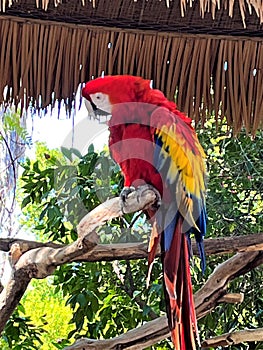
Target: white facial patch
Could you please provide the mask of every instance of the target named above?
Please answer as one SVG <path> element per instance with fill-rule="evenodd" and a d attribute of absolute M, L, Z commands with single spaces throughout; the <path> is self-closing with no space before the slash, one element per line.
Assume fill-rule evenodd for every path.
<path fill-rule="evenodd" d="M 91 98 L 93 103 L 95 104 L 97 108 L 102 110 L 110 114 L 111 114 L 112 110 L 112 106 L 109 100 L 109 96 L 106 94 L 99 92 L 98 92 L 94 94 L 90 94 L 90 98 Z"/>

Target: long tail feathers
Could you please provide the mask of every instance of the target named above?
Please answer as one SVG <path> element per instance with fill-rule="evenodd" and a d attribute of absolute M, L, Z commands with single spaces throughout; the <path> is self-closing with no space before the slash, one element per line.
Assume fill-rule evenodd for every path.
<path fill-rule="evenodd" d="M 182 231 L 182 217 L 179 216 L 175 222 L 175 227 L 168 235 L 172 234 L 169 249 L 165 251 L 164 244 L 164 237 L 162 237 L 162 258 L 164 278 L 164 291 L 166 302 L 166 306 L 169 328 L 170 328 L 172 340 L 176 350 L 196 350 L 196 341 L 199 343 L 197 324 L 194 303 L 191 279 L 189 259 L 189 249 L 187 237 Z M 156 222 L 154 221 L 148 251 L 148 268 L 147 285 L 148 285 L 153 262 L 161 236 L 157 228 Z M 166 231 L 161 234 L 164 235 Z"/>
<path fill-rule="evenodd" d="M 168 321 L 171 332 L 172 340 L 176 350 L 196 350 L 196 339 L 198 342 L 198 334 L 196 316 L 195 312 L 192 288 L 190 272 L 187 238 L 182 232 L 182 219 L 178 218 L 170 248 L 170 249 L 163 253 L 163 263 L 165 292 L 166 304 Z"/>

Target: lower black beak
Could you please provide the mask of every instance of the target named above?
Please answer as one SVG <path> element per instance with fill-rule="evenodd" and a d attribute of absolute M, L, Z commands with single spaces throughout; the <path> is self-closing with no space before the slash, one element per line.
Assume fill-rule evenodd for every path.
<path fill-rule="evenodd" d="M 99 109 L 92 101 L 92 107 L 94 112 L 96 116 L 108 116 L 109 114 L 108 112 L 104 111 L 101 109 Z"/>
<path fill-rule="evenodd" d="M 88 99 L 84 98 L 84 102 L 86 107 L 88 111 L 89 116 L 95 119 L 100 119 L 101 116 L 106 117 L 110 115 L 109 113 L 104 111 L 104 110 L 99 109 L 94 102 L 90 99 Z"/>

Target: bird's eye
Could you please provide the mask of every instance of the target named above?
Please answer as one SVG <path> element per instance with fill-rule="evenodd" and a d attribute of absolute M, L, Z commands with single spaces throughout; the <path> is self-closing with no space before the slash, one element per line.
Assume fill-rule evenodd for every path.
<path fill-rule="evenodd" d="M 102 98 L 103 97 L 101 93 L 96 93 L 95 96 L 96 100 L 101 100 Z"/>
<path fill-rule="evenodd" d="M 90 94 L 89 96 L 93 103 L 96 107 L 96 108 L 108 113 L 111 113 L 111 105 L 109 100 L 109 96 L 106 94 L 102 92 L 95 92 L 94 94 Z"/>

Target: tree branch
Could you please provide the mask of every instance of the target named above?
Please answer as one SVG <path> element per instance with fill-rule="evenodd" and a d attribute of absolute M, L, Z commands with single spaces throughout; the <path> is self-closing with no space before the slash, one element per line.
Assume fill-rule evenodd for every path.
<path fill-rule="evenodd" d="M 91 261 L 89 262 L 98 261 L 126 260 L 147 258 L 148 254 L 148 243 L 139 242 L 137 243 L 126 243 L 100 244 L 96 245 L 93 250 L 92 250 L 87 253 L 81 254 L 76 257 L 71 261 Z M 258 251 L 263 250 L 263 233 L 259 233 L 255 234 L 249 234 L 245 236 L 224 237 L 204 239 L 204 242 L 206 255 L 208 256 L 216 254 L 219 255 L 238 252 Z M 29 250 L 37 248 L 50 247 L 55 249 L 67 246 L 50 242 L 45 243 L 27 240 L 12 238 L 0 238 L 0 251 L 8 252 L 14 243 L 19 244 L 22 254 Z M 198 250 L 195 242 L 193 241 L 192 243 L 194 255 L 199 255 Z M 158 251 L 156 256 L 160 255 L 160 251 Z"/>
<path fill-rule="evenodd" d="M 195 302 L 196 312 L 199 318 L 203 317 L 213 309 L 219 303 L 226 291 L 229 282 L 235 278 L 244 274 L 252 269 L 251 267 L 255 268 L 256 267 L 263 263 L 263 251 L 258 252 L 252 252 L 238 253 L 234 256 L 218 266 L 214 271 L 209 277 L 204 286 L 199 289 L 195 295 Z"/>
<path fill-rule="evenodd" d="M 140 242 L 138 243 L 128 243 L 106 244 L 98 244 L 94 250 L 77 258 L 75 261 L 109 261 L 118 259 L 119 260 L 136 259 L 147 258 L 148 254 L 148 244 Z M 263 233 L 259 233 L 257 234 L 249 234 L 245 236 L 225 237 L 205 239 L 204 243 L 206 255 L 208 256 L 216 254 L 220 255 L 224 254 L 240 252 L 250 252 L 263 250 Z M 194 255 L 199 255 L 198 249 L 195 241 L 192 241 L 193 251 Z M 157 256 L 160 256 L 160 250 L 157 251 Z M 1 239 L 0 241 L 0 248 L 1 246 Z"/>
<path fill-rule="evenodd" d="M 230 294 L 226 294 L 228 282 L 232 280 L 236 277 L 248 271 L 251 266 L 255 267 L 263 263 L 263 250 L 262 252 L 244 253 L 239 253 L 217 267 L 202 288 L 194 296 L 197 318 L 199 319 L 203 317 L 219 304 L 225 302 L 235 303 L 243 300 L 243 296 Z M 166 317 L 164 316 L 152 321 L 147 322 L 143 326 L 130 331 L 115 338 L 107 340 L 103 340 L 82 339 L 71 346 L 64 349 L 66 350 L 100 350 L 104 349 L 115 350 L 121 349 L 134 350 L 139 350 L 152 345 L 158 341 L 166 338 L 170 336 Z M 147 339 L 147 344 L 144 343 Z M 160 336 L 157 340 L 156 338 Z"/>
<path fill-rule="evenodd" d="M 207 347 L 212 347 L 214 348 L 239 344 L 244 342 L 248 342 L 263 341 L 263 328 L 259 328 L 257 329 L 251 329 L 233 332 L 228 333 L 215 337 L 206 340 L 202 343 L 202 347 L 206 348 Z"/>
<path fill-rule="evenodd" d="M 108 220 L 122 215 L 124 210 L 128 213 L 140 210 L 154 204 L 156 200 L 156 196 L 155 192 L 149 189 L 148 186 L 144 186 L 129 195 L 124 208 L 120 198 L 114 198 L 107 201 L 96 208 L 82 219 L 78 226 L 78 234 L 79 238 L 73 243 L 69 245 L 61 246 L 55 248 L 51 246 L 40 247 L 23 252 L 18 243 L 14 243 L 10 248 L 10 255 L 13 271 L 12 277 L 8 284 L 2 291 L 0 295 L 0 335 L 3 330 L 5 324 L 23 295 L 31 278 L 43 278 L 53 273 L 55 268 L 60 265 L 73 261 L 77 257 L 93 249 L 97 244 L 97 235 L 94 230 Z"/>
<path fill-rule="evenodd" d="M 97 340 L 85 338 L 78 340 L 72 345 L 63 349 L 66 350 L 118 350 L 122 349 L 129 350 L 140 350 L 152 345 L 168 337 L 170 333 L 169 330 L 166 315 L 155 320 L 146 323 L 142 326 L 138 328 L 129 331 L 117 337 L 111 339 L 105 340 Z"/>
<path fill-rule="evenodd" d="M 19 240 L 0 240 L 0 249 L 10 251 L 13 268 L 13 274 L 11 279 L 0 295 L 0 334 L 5 324 L 24 293 L 31 278 L 43 278 L 51 274 L 57 266 L 74 261 L 89 261 L 127 259 L 139 258 L 147 256 L 147 248 L 145 244 L 97 245 L 98 237 L 94 230 L 108 220 L 123 215 L 123 211 L 127 212 L 133 212 L 144 209 L 148 206 L 153 205 L 156 200 L 156 193 L 146 186 L 138 189 L 128 197 L 126 207 L 122 208 L 122 201 L 118 198 L 112 199 L 100 205 L 82 219 L 78 226 L 78 240 L 70 245 L 57 245 L 50 242 L 46 244 Z M 209 312 L 217 305 L 222 302 L 236 302 L 242 300 L 242 296 L 226 295 L 227 285 L 231 280 L 263 263 L 263 251 L 258 251 L 263 248 L 263 234 L 233 238 L 225 238 L 205 241 L 205 246 L 210 254 L 226 252 L 233 252 L 237 250 L 246 251 L 236 255 L 216 268 L 205 284 L 195 295 L 195 301 L 197 317 L 201 318 Z M 123 348 L 132 350 L 141 349 L 169 336 L 166 317 L 161 317 L 114 339 L 101 341 L 91 340 L 83 340 L 79 341 L 80 347 L 76 343 L 67 349 L 118 349 Z"/>
<path fill-rule="evenodd" d="M 1 333 L 6 323 L 15 309 L 17 305 L 21 299 L 26 290 L 29 283 L 32 278 L 35 277 L 37 271 L 34 264 L 29 265 L 24 267 L 14 272 L 12 277 L 9 281 L 7 285 L 2 291 L 0 295 L 0 327 Z"/>

